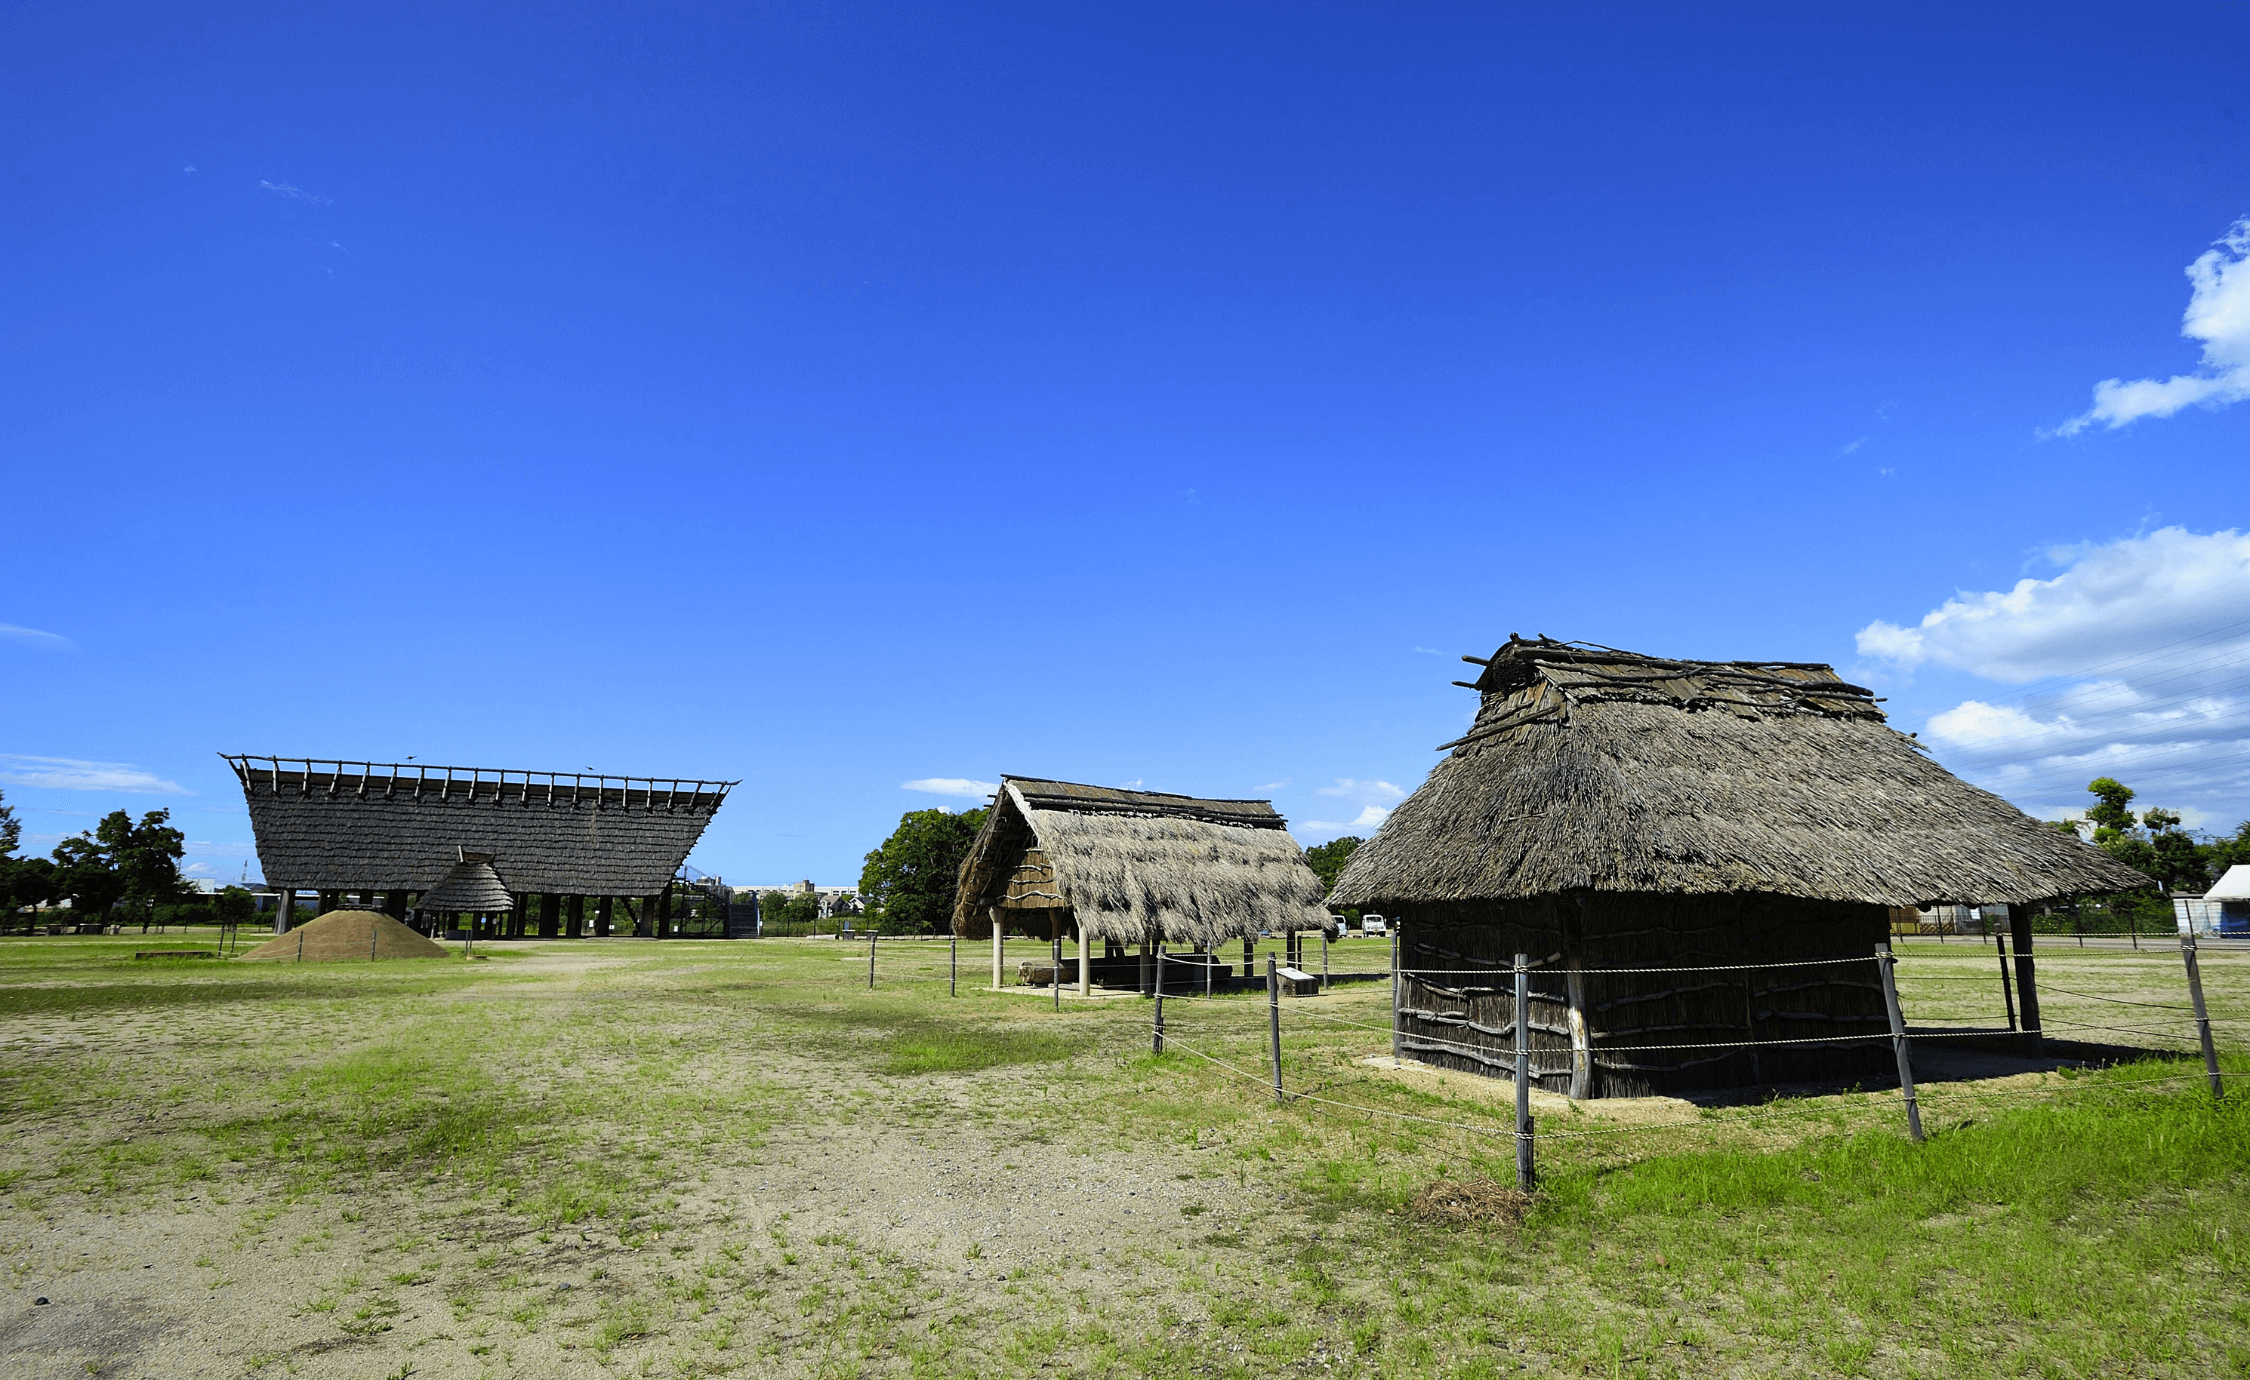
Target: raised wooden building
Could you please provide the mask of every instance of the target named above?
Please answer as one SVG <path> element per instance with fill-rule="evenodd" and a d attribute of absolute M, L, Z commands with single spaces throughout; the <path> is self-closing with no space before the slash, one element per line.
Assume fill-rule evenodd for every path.
<path fill-rule="evenodd" d="M 420 912 L 498 914 L 506 936 L 610 935 L 621 909 L 628 926 L 661 938 L 673 933 L 672 881 L 734 782 L 226 755 L 243 787 L 264 876 L 284 897 L 275 932 L 290 928 L 296 890 L 318 890 L 322 912 L 339 908 L 347 896 L 397 918 Z M 512 907 L 419 904 L 466 859 L 478 859 L 507 891 Z"/>
<path fill-rule="evenodd" d="M 1001 938 L 1006 933 L 1075 942 L 1077 956 L 1058 978 L 1089 993 L 1093 986 L 1147 986 L 1147 953 L 1159 942 L 1179 947 L 1207 967 L 1221 966 L 1220 947 L 1230 941 L 1317 930 L 1331 923 L 1320 882 L 1270 801 L 1207 799 L 1003 775 L 1001 789 L 961 868 L 953 928 L 959 937 L 993 939 L 993 986 L 1003 985 Z M 1128 956 L 1127 945 L 1140 945 L 1140 956 Z"/>

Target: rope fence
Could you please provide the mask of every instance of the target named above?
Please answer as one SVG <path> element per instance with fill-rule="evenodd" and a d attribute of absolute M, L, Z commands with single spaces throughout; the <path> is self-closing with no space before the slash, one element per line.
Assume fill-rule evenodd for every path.
<path fill-rule="evenodd" d="M 2212 1017 L 2203 996 L 2196 935 L 2178 937 L 2188 1002 L 2149 1000 L 2094 991 L 2104 962 L 2086 956 L 2034 965 L 2030 952 L 2009 953 L 2006 933 L 1993 935 L 2007 1026 L 1907 1027 L 1899 995 L 1901 956 L 1887 943 L 1862 956 L 1750 963 L 1575 968 L 1521 954 L 1506 968 L 1439 950 L 1460 961 L 1441 967 L 1410 966 L 1407 951 L 1432 951 L 1392 933 L 1388 967 L 1337 966 L 1323 935 L 1318 975 L 1282 965 L 1310 959 L 1307 937 L 1282 936 L 1282 952 L 1266 952 L 1261 984 L 1245 951 L 1242 971 L 1215 951 L 1171 952 L 1160 942 L 1124 958 L 1104 954 L 1110 979 L 1138 964 L 1139 988 L 1110 993 L 1154 999 L 1148 1020 L 1152 1054 L 1186 1054 L 1242 1081 L 1257 1083 L 1279 1106 L 1293 1103 L 1515 1142 L 1520 1187 L 1535 1187 L 1535 1142 L 1588 1140 L 1694 1128 L 1713 1129 L 1809 1117 L 1836 1119 L 1904 1114 L 1910 1139 L 1922 1141 L 1921 1103 L 1926 1099 L 1943 1114 L 1981 1100 L 2054 1096 L 2098 1088 L 2130 1090 L 2176 1086 L 2203 1077 L 2215 1099 L 2224 1093 L 2212 1030 L 2250 1028 L 2250 1017 Z M 1679 1072 L 1743 1055 L 1876 1047 L 1889 1041 L 1898 1077 L 1895 1090 L 1785 1106 L 1616 1125 L 1539 1129 L 1530 1113 L 1530 1093 L 1540 1080 L 1567 1076 L 1576 1100 L 1597 1071 L 1635 1076 Z M 1390 1036 L 1393 1056 L 1404 1062 L 1409 1052 L 1450 1057 L 1490 1074 L 1505 1070 L 1516 1091 L 1513 1123 L 1456 1120 L 1346 1100 L 1287 1085 L 1282 993 L 1326 992 L 1336 980 L 1388 978 L 1392 986 L 1388 1025 L 1297 1002 L 1288 1003 L 1288 1023 Z M 2036 1052 L 2048 1036 L 2091 1043 L 2127 1037 L 2202 1056 L 2203 1070 L 2150 1077 L 2044 1081 L 2034 1087 L 1917 1089 L 1912 1057 L 1914 1044 L 2014 1039 Z M 1615 999 L 1639 1003 L 1729 989 L 1745 993 L 1747 1038 L 1612 1044 L 1586 1026 L 1581 978 L 1681 976 L 1682 983 Z M 841 953 L 838 959 L 864 963 L 870 989 L 881 971 L 910 978 L 944 976 L 953 995 L 960 991 L 960 940 L 948 937 L 942 957 L 914 940 L 907 956 L 871 934 L 864 953 Z M 1854 988 L 1882 994 L 1880 1016 L 1756 1009 L 1756 999 L 1815 988 Z M 1059 1009 L 1073 959 L 1056 936 L 1032 948 L 1025 985 Z M 1756 1037 L 1760 1019 L 1859 1021 L 1876 1028 L 1822 1035 Z M 1902 976 L 1918 990 L 1966 983 L 1989 992 L 1993 975 L 1909 968 Z M 1756 987 L 1754 974 L 1823 969 L 1844 974 L 1871 967 L 1870 980 L 1816 979 Z M 1263 1043 L 1264 1073 L 1211 1051 L 1212 1037 Z M 2147 1012 L 2129 1024 L 2075 1018 L 2068 1000 Z M 1512 996 L 1512 1021 L 1489 1026 L 1472 1019 L 1468 1002 Z M 1216 1016 L 1251 1018 L 1261 1029 L 1191 1019 L 1184 1044 L 1178 1022 L 1180 1001 Z M 1533 1005 L 1568 1007 L 1569 1025 L 1530 1018 Z M 1616 1055 L 1687 1054 L 1673 1063 L 1635 1064 Z M 1687 1032 L 1731 1027 L 1697 1023 L 1648 1028 Z M 1459 1028 L 1461 1037 L 1408 1028 L 1409 1023 Z M 993 950 L 994 974 L 1004 979 L 1005 940 Z M 1263 986 L 1263 1012 L 1241 998 Z M 1533 1032 L 1569 1042 L 1533 1047 Z M 1406 1005 L 1408 987 L 1419 989 L 1424 1006 Z M 1085 988 L 1093 975 L 1083 970 L 1068 985 Z M 2057 972 L 2079 985 L 2064 988 L 2048 978 Z M 2165 952 L 2151 944 L 2138 952 L 2152 958 Z M 972 974 L 983 965 L 972 945 Z M 1534 976 L 1550 989 L 1533 992 Z"/>

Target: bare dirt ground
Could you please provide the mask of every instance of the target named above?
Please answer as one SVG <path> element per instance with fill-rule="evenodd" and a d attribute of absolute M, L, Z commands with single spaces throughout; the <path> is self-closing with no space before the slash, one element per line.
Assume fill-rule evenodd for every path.
<path fill-rule="evenodd" d="M 1784 1327 L 1761 1322 L 1723 1261 L 1651 1292 L 1649 1266 L 1683 1250 L 1586 1222 L 1534 1238 L 1472 1224 L 1418 1227 L 1412 1205 L 1431 1183 L 1505 1174 L 1507 1142 L 1317 1107 L 1282 1109 L 1227 1064 L 1261 1075 L 1261 999 L 1173 1004 L 1175 1042 L 1210 1055 L 1147 1055 L 1145 1002 L 1042 1003 L 970 989 L 948 1000 L 941 946 L 897 946 L 872 994 L 829 944 L 523 943 L 488 961 L 288 966 L 138 965 L 101 941 L 48 940 L 0 951 L 0 1059 L 8 1136 L 0 1155 L 0 1370 L 11 1376 L 305 1377 L 1087 1375 L 1803 1373 L 1833 1368 L 1808 1294 Z M 1385 991 L 1373 984 L 1306 1001 L 1289 1037 L 1291 1086 L 1440 1121 L 1503 1123 L 1508 1085 L 1424 1068 L 1383 1069 Z M 1542 1093 L 1541 1124 L 1670 1125 L 1698 1109 L 1666 1098 L 1577 1110 Z M 1597 1174 L 1650 1152 L 1643 1136 L 1558 1148 L 1555 1172 Z M 2165 994 L 2162 960 L 2124 956 L 2106 992 Z M 1840 1099 L 1823 1133 L 1851 1132 L 1891 1116 L 1874 1095 Z M 1931 967 L 1930 1009 L 1985 1000 Z M 2229 1020 L 2250 984 L 2226 979 Z M 1965 985 L 1976 956 L 1945 955 Z M 2003 1087 L 2050 1077 L 2014 1068 Z"/>

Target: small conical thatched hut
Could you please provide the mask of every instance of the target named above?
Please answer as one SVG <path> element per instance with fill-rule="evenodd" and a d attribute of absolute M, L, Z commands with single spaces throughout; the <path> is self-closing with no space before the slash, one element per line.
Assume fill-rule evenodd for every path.
<path fill-rule="evenodd" d="M 1001 985 L 999 935 L 1007 929 L 1041 938 L 1075 936 L 1078 949 L 1077 980 L 1083 992 L 1094 984 L 1140 986 L 1145 965 L 1125 956 L 1125 945 L 1175 944 L 1211 959 L 1224 942 L 1322 928 L 1331 923 L 1320 882 L 1270 801 L 1222 800 L 1005 776 L 986 821 L 961 867 L 953 929 L 962 938 L 994 937 L 994 984 Z M 1102 959 L 1090 953 L 1095 939 L 1104 943 Z"/>
<path fill-rule="evenodd" d="M 243 960 L 291 962 L 341 962 L 392 959 L 449 957 L 449 951 L 389 916 L 362 910 L 333 911 L 238 956 Z"/>
<path fill-rule="evenodd" d="M 1400 925 L 1402 980 L 1396 1036 L 1402 1052 L 1470 1071 L 1505 1074 L 1513 1069 L 1513 995 L 1505 970 L 1520 951 L 1542 967 L 1530 995 L 1534 1072 L 1542 1086 L 1583 1098 L 1881 1073 L 1891 1056 L 1875 1039 L 1795 1046 L 1774 1042 L 1883 1034 L 1888 1024 L 1873 963 L 1700 973 L 1586 973 L 1587 969 L 1688 968 L 1866 958 L 1888 937 L 1889 909 L 1939 902 L 2013 902 L 2019 949 L 2028 953 L 2028 918 L 2020 903 L 2144 886 L 2148 879 L 1947 772 L 1886 722 L 1870 691 L 1845 683 L 1825 664 L 1673 661 L 1596 646 L 1510 638 L 1471 687 L 1483 697 L 1473 728 L 1347 865 L 1329 902 L 1384 913 Z"/>
<path fill-rule="evenodd" d="M 416 910 L 426 915 L 445 916 L 465 914 L 471 917 L 470 934 L 481 937 L 483 930 L 482 922 L 489 917 L 503 916 L 514 910 L 514 899 L 493 866 L 493 854 L 457 851 L 458 862 L 435 886 L 418 900 Z"/>

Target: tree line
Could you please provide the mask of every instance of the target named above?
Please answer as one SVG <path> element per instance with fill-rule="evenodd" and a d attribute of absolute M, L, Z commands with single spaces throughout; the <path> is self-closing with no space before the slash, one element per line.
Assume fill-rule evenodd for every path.
<path fill-rule="evenodd" d="M 148 811 L 136 822 L 126 810 L 112 811 L 93 828 L 59 842 L 48 857 L 18 856 L 22 826 L 0 793 L 0 913 L 12 916 L 21 909 L 69 901 L 75 923 L 204 923 L 247 920 L 255 909 L 249 891 L 232 886 L 212 897 L 202 896 L 179 872 L 185 835 L 170 825 L 168 810 Z"/>

